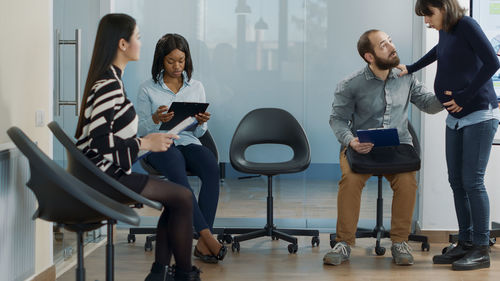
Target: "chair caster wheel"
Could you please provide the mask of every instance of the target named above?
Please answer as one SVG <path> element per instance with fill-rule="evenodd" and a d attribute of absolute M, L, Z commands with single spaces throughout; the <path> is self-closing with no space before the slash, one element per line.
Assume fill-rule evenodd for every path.
<path fill-rule="evenodd" d="M 386 248 L 382 247 L 376 247 L 375 249 L 375 253 L 379 256 L 381 256 L 385 254 L 386 250 Z"/>
<path fill-rule="evenodd" d="M 240 243 L 236 241 L 235 240 L 232 244 L 231 248 L 233 253 L 234 252 L 236 252 L 234 251 L 240 252 Z"/>
<path fill-rule="evenodd" d="M 421 245 L 421 250 L 424 251 L 428 251 L 426 252 L 430 251 L 430 244 L 427 242 L 423 242 Z"/>
<path fill-rule="evenodd" d="M 496 238 L 494 237 L 492 238 L 490 238 L 489 241 L 489 245 L 492 246 L 496 243 Z"/>
<path fill-rule="evenodd" d="M 230 244 L 234 241 L 233 240 L 232 236 L 228 234 L 224 234 L 224 239 L 223 237 L 224 241 L 228 244 Z"/>
<path fill-rule="evenodd" d="M 217 236 L 217 240 L 222 244 L 226 243 L 227 244 L 231 244 L 233 240 L 231 235 L 227 234 L 218 234 Z"/>
<path fill-rule="evenodd" d="M 273 241 L 276 240 L 276 241 L 279 240 L 279 237 L 275 236 L 273 236 L 271 237 Z"/>
<path fill-rule="evenodd" d="M 297 253 L 298 249 L 298 245 L 296 244 L 289 244 L 288 246 L 288 250 L 290 254 Z"/>
<path fill-rule="evenodd" d="M 318 236 L 313 236 L 315 237 L 312 237 L 311 241 L 312 247 L 319 246 L 320 242 L 320 240 Z"/>
<path fill-rule="evenodd" d="M 222 234 L 218 234 L 217 237 L 218 242 L 222 244 L 224 244 L 224 235 Z"/>
<path fill-rule="evenodd" d="M 128 234 L 127 239 L 128 243 L 134 243 L 136 242 L 136 238 L 134 234 Z"/>
<path fill-rule="evenodd" d="M 153 246 L 151 241 L 146 241 L 144 248 L 145 248 L 145 251 L 151 251 L 153 250 Z"/>
<path fill-rule="evenodd" d="M 330 240 L 330 244 L 331 248 L 334 248 L 337 243 L 335 240 Z"/>

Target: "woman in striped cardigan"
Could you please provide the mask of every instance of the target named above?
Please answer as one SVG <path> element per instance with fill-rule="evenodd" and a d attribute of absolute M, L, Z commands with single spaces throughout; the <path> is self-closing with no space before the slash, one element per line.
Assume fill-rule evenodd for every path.
<path fill-rule="evenodd" d="M 147 198 L 161 202 L 165 205 L 157 226 L 157 243 L 154 262 L 150 274 L 146 277 L 146 281 L 182 280 L 200 280 L 200 271 L 191 264 L 192 232 L 192 210 L 191 193 L 185 187 L 169 182 L 157 180 L 146 175 L 131 172 L 131 167 L 140 150 L 159 152 L 166 151 L 178 136 L 164 133 L 153 133 L 141 138 L 137 138 L 138 118 L 131 102 L 127 99 L 121 78 L 124 69 L 129 61 L 138 60 L 141 46 L 138 28 L 134 19 L 126 14 L 108 14 L 101 19 L 97 33 L 91 62 L 85 87 L 79 119 L 75 136 L 78 140 L 77 145 L 99 168 L 131 189 Z M 175 270 L 169 270 L 170 260 L 173 253 L 177 265 Z"/>

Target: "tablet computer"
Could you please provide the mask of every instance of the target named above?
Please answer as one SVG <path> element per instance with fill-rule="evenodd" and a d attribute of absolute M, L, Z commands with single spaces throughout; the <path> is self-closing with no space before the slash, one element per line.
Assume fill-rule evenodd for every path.
<path fill-rule="evenodd" d="M 366 142 L 373 143 L 375 147 L 380 146 L 394 146 L 400 144 L 398 133 L 396 128 L 376 128 L 378 129 L 357 130 L 357 135 L 361 143 Z"/>
<path fill-rule="evenodd" d="M 160 127 L 160 130 L 169 130 L 171 129 L 184 120 L 189 117 L 194 116 L 199 113 L 205 112 L 209 104 L 209 103 L 184 102 L 173 102 L 169 108 L 168 112 L 174 112 L 174 116 L 171 120 L 167 122 L 163 122 Z"/>

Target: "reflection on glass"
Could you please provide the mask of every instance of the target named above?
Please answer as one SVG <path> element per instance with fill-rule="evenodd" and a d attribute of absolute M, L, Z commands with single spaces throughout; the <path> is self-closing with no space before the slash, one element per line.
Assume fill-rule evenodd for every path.
<path fill-rule="evenodd" d="M 316 0 L 195 0 L 191 1 L 151 0 L 146 1 L 123 0 L 115 2 L 115 11 L 129 13 L 137 19 L 142 33 L 142 46 L 141 61 L 129 65 L 124 75 L 125 88 L 129 89 L 128 96 L 134 102 L 141 82 L 150 77 L 150 68 L 156 42 L 165 33 L 178 33 L 184 36 L 190 43 L 195 71 L 192 76 L 204 84 L 212 116 L 209 126 L 219 150 L 220 161 L 228 163 L 230 142 L 237 125 L 245 114 L 255 108 L 274 107 L 286 109 L 303 125 L 311 147 L 311 166 L 302 177 L 306 178 L 306 173 L 311 173 L 319 180 L 324 180 L 325 190 L 334 193 L 330 186 L 336 184 L 329 177 L 331 173 L 312 173 L 319 167 L 326 166 L 325 170 L 331 171 L 337 169 L 339 146 L 329 126 L 328 121 L 336 83 L 366 65 L 357 53 L 356 43 L 360 35 L 368 29 L 375 28 L 383 30 L 390 34 L 398 47 L 398 52 L 403 63 L 412 61 L 413 47 L 421 42 L 413 43 L 413 10 L 413 0 L 368 1 L 364 0 L 338 1 Z M 251 152 L 253 160 L 286 159 L 289 152 L 270 148 Z M 300 181 L 296 195 L 301 194 L 300 206 L 314 205 L 315 193 L 307 191 Z M 326 211 L 315 210 L 314 215 L 332 216 L 334 202 L 329 200 Z M 297 212 L 301 216 L 307 217 L 307 213 Z M 276 183 L 277 191 L 281 183 Z M 224 212 L 217 215 L 225 216 Z"/>

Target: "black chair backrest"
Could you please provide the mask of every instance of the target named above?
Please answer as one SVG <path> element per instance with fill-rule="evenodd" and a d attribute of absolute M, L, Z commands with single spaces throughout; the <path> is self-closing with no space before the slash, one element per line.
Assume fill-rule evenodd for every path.
<path fill-rule="evenodd" d="M 30 178 L 27 185 L 34 193 L 37 199 L 39 204 L 36 217 L 49 221 L 72 225 L 82 224 L 97 223 L 103 220 L 112 219 L 134 225 L 138 225 L 140 220 L 139 216 L 131 209 L 109 198 L 90 187 L 68 173 L 45 154 L 17 127 L 12 127 L 6 132 L 21 152 L 28 158 L 30 169 Z"/>
<path fill-rule="evenodd" d="M 410 121 L 408 121 L 408 129 L 410 134 L 412 138 L 412 140 L 413 146 L 416 152 L 419 156 L 421 155 L 420 153 L 421 149 L 419 140 L 415 130 L 412 125 Z"/>
<path fill-rule="evenodd" d="M 232 139 L 230 147 L 230 161 L 234 168 L 242 172 L 267 174 L 292 173 L 302 171 L 308 167 L 310 163 L 310 149 L 307 137 L 302 127 L 296 119 L 288 112 L 282 109 L 276 108 L 259 108 L 251 111 L 244 116 L 237 127 Z M 266 163 L 257 163 L 249 161 L 245 158 L 245 151 L 248 147 L 257 144 L 279 144 L 289 146 L 293 151 L 293 157 L 290 161 L 274 163 L 266 165 Z"/>
<path fill-rule="evenodd" d="M 141 203 L 156 209 L 161 210 L 162 204 L 158 202 L 152 201 L 138 194 L 120 183 L 113 178 L 102 171 L 92 162 L 78 149 L 73 141 L 63 130 L 58 124 L 57 122 L 53 121 L 47 125 L 54 135 L 65 148 L 67 152 L 68 162 L 68 172 L 96 190 L 117 201 L 126 204 Z"/>
<path fill-rule="evenodd" d="M 199 138 L 200 141 L 202 145 L 206 147 L 211 151 L 212 151 L 217 161 L 217 163 L 219 162 L 219 158 L 218 151 L 216 144 L 212 136 L 209 131 L 210 130 L 207 130 L 204 135 Z"/>

